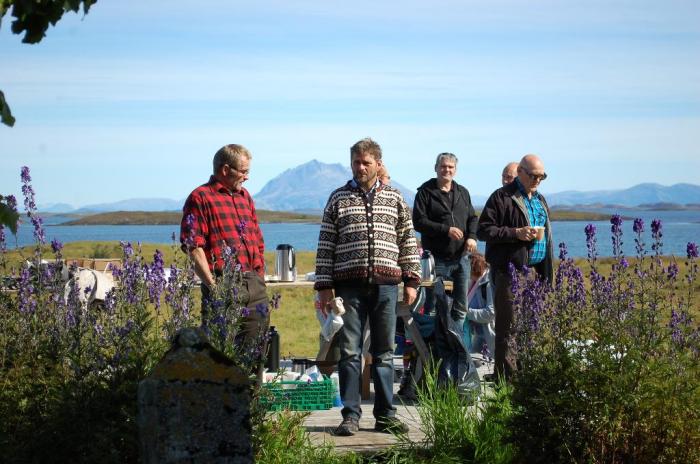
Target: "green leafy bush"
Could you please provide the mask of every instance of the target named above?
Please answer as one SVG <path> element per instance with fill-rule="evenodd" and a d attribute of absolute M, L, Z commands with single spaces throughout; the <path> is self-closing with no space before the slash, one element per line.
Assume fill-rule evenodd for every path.
<path fill-rule="evenodd" d="M 518 450 L 518 459 L 523 462 L 678 463 L 700 462 L 700 338 L 697 324 L 691 320 L 692 289 L 697 275 L 697 246 L 689 242 L 685 281 L 689 292 L 678 292 L 679 269 L 674 259 L 665 264 L 661 257 L 662 227 L 659 221 L 652 221 L 652 256 L 647 255 L 644 242 L 644 225 L 641 219 L 633 221 L 637 256 L 631 264 L 621 253 L 622 238 L 621 217 L 611 218 L 615 262 L 609 276 L 600 275 L 597 267 L 595 226 L 586 227 L 589 256 L 588 286 L 583 273 L 567 256 L 563 245 L 553 288 L 526 274 L 513 272 L 520 369 L 513 379 L 513 415 L 510 422 L 511 437 Z"/>
<path fill-rule="evenodd" d="M 74 280 L 64 281 L 65 270 L 76 275 L 77 269 L 64 270 L 60 243 L 54 240 L 51 244 L 53 256 L 48 259 L 42 253 L 45 238 L 41 218 L 37 216 L 28 168 L 22 168 L 22 177 L 25 209 L 33 227 L 36 244 L 33 255 L 11 280 L 16 281 L 16 290 L 0 289 L 0 452 L 3 462 L 101 462 L 136 462 L 138 458 L 138 439 L 136 423 L 136 395 L 138 384 L 166 351 L 174 334 L 181 328 L 200 325 L 193 312 L 197 288 L 192 263 L 184 256 L 166 272 L 162 253 L 156 249 L 151 262 L 144 259 L 139 248 L 127 243 L 121 243 L 122 257 L 120 266 L 111 269 L 116 285 L 100 304 L 91 304 L 91 290 Z M 224 275 L 217 284 L 218 292 L 210 314 L 213 322 L 209 333 L 213 344 L 243 366 L 253 359 L 235 344 L 235 335 L 239 331 L 245 309 L 237 299 L 225 295 L 237 295 L 241 270 L 236 267 L 234 254 L 228 252 Z M 0 256 L 5 254 L 4 235 L 0 235 Z M 258 424 L 262 422 L 259 408 L 252 407 Z M 228 336 L 221 337 L 220 327 L 225 327 Z M 259 359 L 262 353 L 258 346 L 256 353 Z"/>

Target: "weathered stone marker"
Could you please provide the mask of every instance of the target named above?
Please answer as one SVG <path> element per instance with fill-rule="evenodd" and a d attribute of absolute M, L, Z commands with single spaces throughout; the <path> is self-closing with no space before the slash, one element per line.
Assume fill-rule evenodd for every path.
<path fill-rule="evenodd" d="M 250 403 L 250 382 L 245 372 L 234 365 L 230 359 L 212 347 L 202 329 L 182 329 L 176 336 L 171 348 L 153 370 L 150 375 L 138 385 L 138 419 L 141 459 L 144 464 L 159 463 L 253 463 L 253 456 L 251 442 Z"/>

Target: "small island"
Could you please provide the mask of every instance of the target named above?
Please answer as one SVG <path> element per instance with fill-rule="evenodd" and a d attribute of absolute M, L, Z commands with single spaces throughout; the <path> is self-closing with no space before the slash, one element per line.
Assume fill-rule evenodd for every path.
<path fill-rule="evenodd" d="M 116 212 L 108 212 L 82 216 L 60 224 L 61 225 L 179 225 L 183 214 L 179 211 L 150 212 L 146 211 L 118 211 Z M 257 210 L 258 218 L 260 223 L 320 223 L 321 215 L 306 213 L 261 210 Z M 582 211 L 560 210 L 553 210 L 551 220 L 556 221 L 605 221 L 610 219 L 610 214 Z"/>
<path fill-rule="evenodd" d="M 149 211 L 117 211 L 88 215 L 59 224 L 62 225 L 175 225 L 180 224 L 182 217 L 182 211 L 147 212 Z M 262 210 L 257 210 L 259 223 L 320 223 L 321 218 L 319 215 L 291 212 L 286 212 Z"/>

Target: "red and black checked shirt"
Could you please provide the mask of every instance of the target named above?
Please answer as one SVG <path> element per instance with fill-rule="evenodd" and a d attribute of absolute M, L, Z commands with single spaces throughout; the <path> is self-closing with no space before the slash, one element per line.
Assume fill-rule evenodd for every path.
<path fill-rule="evenodd" d="M 195 189 L 188 197 L 183 208 L 180 239 L 184 250 L 200 247 L 204 250 L 211 270 L 221 270 L 223 264 L 222 253 L 225 243 L 237 253 L 237 260 L 243 271 L 254 271 L 263 277 L 264 273 L 264 241 L 258 222 L 252 197 L 245 188 L 233 193 L 212 175 L 209 182 Z"/>

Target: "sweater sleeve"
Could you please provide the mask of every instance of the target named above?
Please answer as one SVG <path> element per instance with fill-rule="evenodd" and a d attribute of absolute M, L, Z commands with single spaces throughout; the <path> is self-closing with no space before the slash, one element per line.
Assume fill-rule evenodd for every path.
<path fill-rule="evenodd" d="M 405 285 L 410 287 L 417 288 L 420 284 L 420 259 L 418 255 L 416 238 L 409 208 L 401 196 L 398 205 L 398 221 L 396 230 L 399 253 L 398 264 L 402 271 L 402 279 Z"/>
<path fill-rule="evenodd" d="M 314 290 L 333 289 L 333 271 L 335 260 L 335 251 L 338 239 L 337 224 L 337 213 L 336 206 L 332 194 L 325 207 L 320 229 L 316 257 L 316 265 Z"/>

